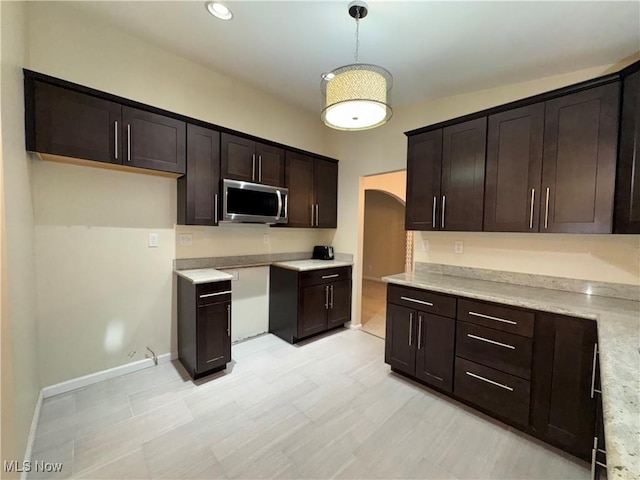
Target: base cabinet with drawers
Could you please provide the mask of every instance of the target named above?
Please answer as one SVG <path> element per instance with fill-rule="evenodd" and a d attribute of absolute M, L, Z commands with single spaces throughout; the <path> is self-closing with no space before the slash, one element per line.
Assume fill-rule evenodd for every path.
<path fill-rule="evenodd" d="M 224 281 L 196 284 L 182 277 L 178 277 L 178 352 L 179 360 L 192 378 L 196 379 L 225 368 L 227 363 L 231 361 L 231 281 Z"/>
<path fill-rule="evenodd" d="M 293 270 L 273 265 L 270 268 L 269 315 L 269 332 L 291 343 L 307 338 L 344 325 L 351 317 L 351 267 L 340 267 L 303 271 Z"/>
<path fill-rule="evenodd" d="M 535 311 L 397 285 L 389 284 L 387 290 L 387 325 L 385 345 L 385 360 L 395 372 L 412 377 L 521 430 L 585 460 L 590 460 L 593 452 L 602 457 L 603 433 L 596 432 L 596 407 L 598 389 L 596 379 L 597 349 L 596 321 Z"/>

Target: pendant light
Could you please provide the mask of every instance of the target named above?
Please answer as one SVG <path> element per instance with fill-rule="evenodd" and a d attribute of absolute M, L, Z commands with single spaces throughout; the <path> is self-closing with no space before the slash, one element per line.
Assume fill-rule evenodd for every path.
<path fill-rule="evenodd" d="M 362 1 L 352 1 L 348 8 L 349 15 L 356 20 L 356 36 L 355 63 L 340 67 L 322 75 L 321 88 L 323 96 L 323 109 L 321 113 L 321 118 L 326 125 L 335 129 L 353 131 L 375 128 L 387 122 L 392 117 L 392 110 L 390 106 L 390 95 L 393 79 L 389 71 L 377 65 L 358 63 L 359 45 L 359 22 L 368 14 L 368 5 Z"/>

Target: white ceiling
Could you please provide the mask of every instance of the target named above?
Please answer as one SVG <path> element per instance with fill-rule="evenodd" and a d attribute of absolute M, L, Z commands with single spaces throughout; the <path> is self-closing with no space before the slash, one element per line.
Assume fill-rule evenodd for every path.
<path fill-rule="evenodd" d="M 360 24 L 360 62 L 378 64 L 388 69 L 394 75 L 393 104 L 397 106 L 606 64 L 616 63 L 640 50 L 640 1 L 565 2 L 531 2 L 381 1 L 369 0 L 370 13 Z M 207 14 L 203 0 L 168 2 L 69 2 L 63 8 L 80 9 L 176 53 L 312 111 L 320 111 L 320 74 L 354 61 L 355 22 L 347 13 L 348 1 L 226 1 L 235 14 L 233 21 L 223 22 Z"/>

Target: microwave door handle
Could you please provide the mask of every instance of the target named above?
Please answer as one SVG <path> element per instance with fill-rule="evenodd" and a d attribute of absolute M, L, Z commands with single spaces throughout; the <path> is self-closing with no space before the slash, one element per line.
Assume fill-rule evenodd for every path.
<path fill-rule="evenodd" d="M 281 215 L 283 205 L 282 198 L 280 190 L 276 190 L 276 194 L 278 199 L 278 211 L 276 216 L 276 220 L 279 220 L 280 218 L 280 213 Z"/>
<path fill-rule="evenodd" d="M 289 194 L 285 195 L 284 206 L 284 217 L 287 218 L 288 218 L 288 195 Z"/>

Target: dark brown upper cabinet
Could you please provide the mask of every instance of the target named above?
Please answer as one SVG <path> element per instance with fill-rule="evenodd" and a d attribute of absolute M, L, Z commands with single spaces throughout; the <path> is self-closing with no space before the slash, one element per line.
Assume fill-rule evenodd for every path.
<path fill-rule="evenodd" d="M 492 115 L 488 119 L 486 173 L 484 214 L 484 230 L 500 232 L 538 232 L 540 208 L 540 186 L 541 182 L 545 103 L 539 103 Z"/>
<path fill-rule="evenodd" d="M 123 164 L 135 167 L 182 174 L 186 173 L 186 126 L 185 122 L 151 112 L 124 106 L 122 110 L 123 124 L 123 141 L 124 159 Z"/>
<path fill-rule="evenodd" d="M 486 130 L 486 118 L 477 119 L 424 133 L 410 138 L 407 169 L 407 204 L 405 225 L 408 230 L 478 231 L 482 229 L 484 185 Z"/>
<path fill-rule="evenodd" d="M 614 233 L 640 233 L 640 153 L 638 153 L 640 149 L 640 71 L 636 71 L 625 78 L 623 83 L 622 104 L 618 162 L 614 220 Z"/>
<path fill-rule="evenodd" d="M 584 459 L 590 458 L 595 421 L 596 403 L 594 385 L 597 349 L 597 330 L 595 321 L 539 312 L 536 316 L 532 374 L 531 425 L 535 432 L 543 438 Z"/>
<path fill-rule="evenodd" d="M 194 125 L 187 124 L 187 174 L 178 179 L 178 224 L 187 225 L 217 225 L 219 217 L 220 159 L 220 132 Z"/>
<path fill-rule="evenodd" d="M 442 200 L 440 216 L 440 229 L 452 231 L 482 231 L 484 188 L 486 132 L 487 121 L 486 117 L 443 128 L 443 146 L 441 192 Z"/>
<path fill-rule="evenodd" d="M 407 176 L 407 198 L 405 214 L 405 229 L 410 230 L 437 230 L 439 226 L 437 206 L 440 195 L 440 188 L 442 161 L 442 128 L 437 130 L 417 135 L 409 138 L 408 147 Z"/>
<path fill-rule="evenodd" d="M 27 122 L 27 150 L 41 153 L 108 163 L 123 164 L 122 149 L 121 120 L 122 108 L 120 104 L 38 81 L 34 81 L 26 86 L 27 100 L 26 118 Z"/>
<path fill-rule="evenodd" d="M 612 233 L 612 225 L 618 129 L 619 95 L 620 83 L 613 83 L 557 98 L 546 102 L 540 225 L 540 232 L 581 233 Z"/>
<path fill-rule="evenodd" d="M 284 149 L 264 144 L 239 136 L 223 133 L 221 139 L 221 161 L 222 177 L 242 181 L 264 184 L 281 187 L 285 187 L 285 156 Z"/>
<path fill-rule="evenodd" d="M 26 129 L 27 149 L 41 154 L 134 167 L 180 175 L 186 172 L 186 123 L 170 117 L 125 106 L 119 103 L 45 82 L 27 79 L 25 83 Z"/>
<path fill-rule="evenodd" d="M 290 151 L 286 151 L 286 186 L 289 190 L 289 227 L 310 228 L 337 228 L 337 198 L 338 176 L 338 164 L 335 162 Z"/>

